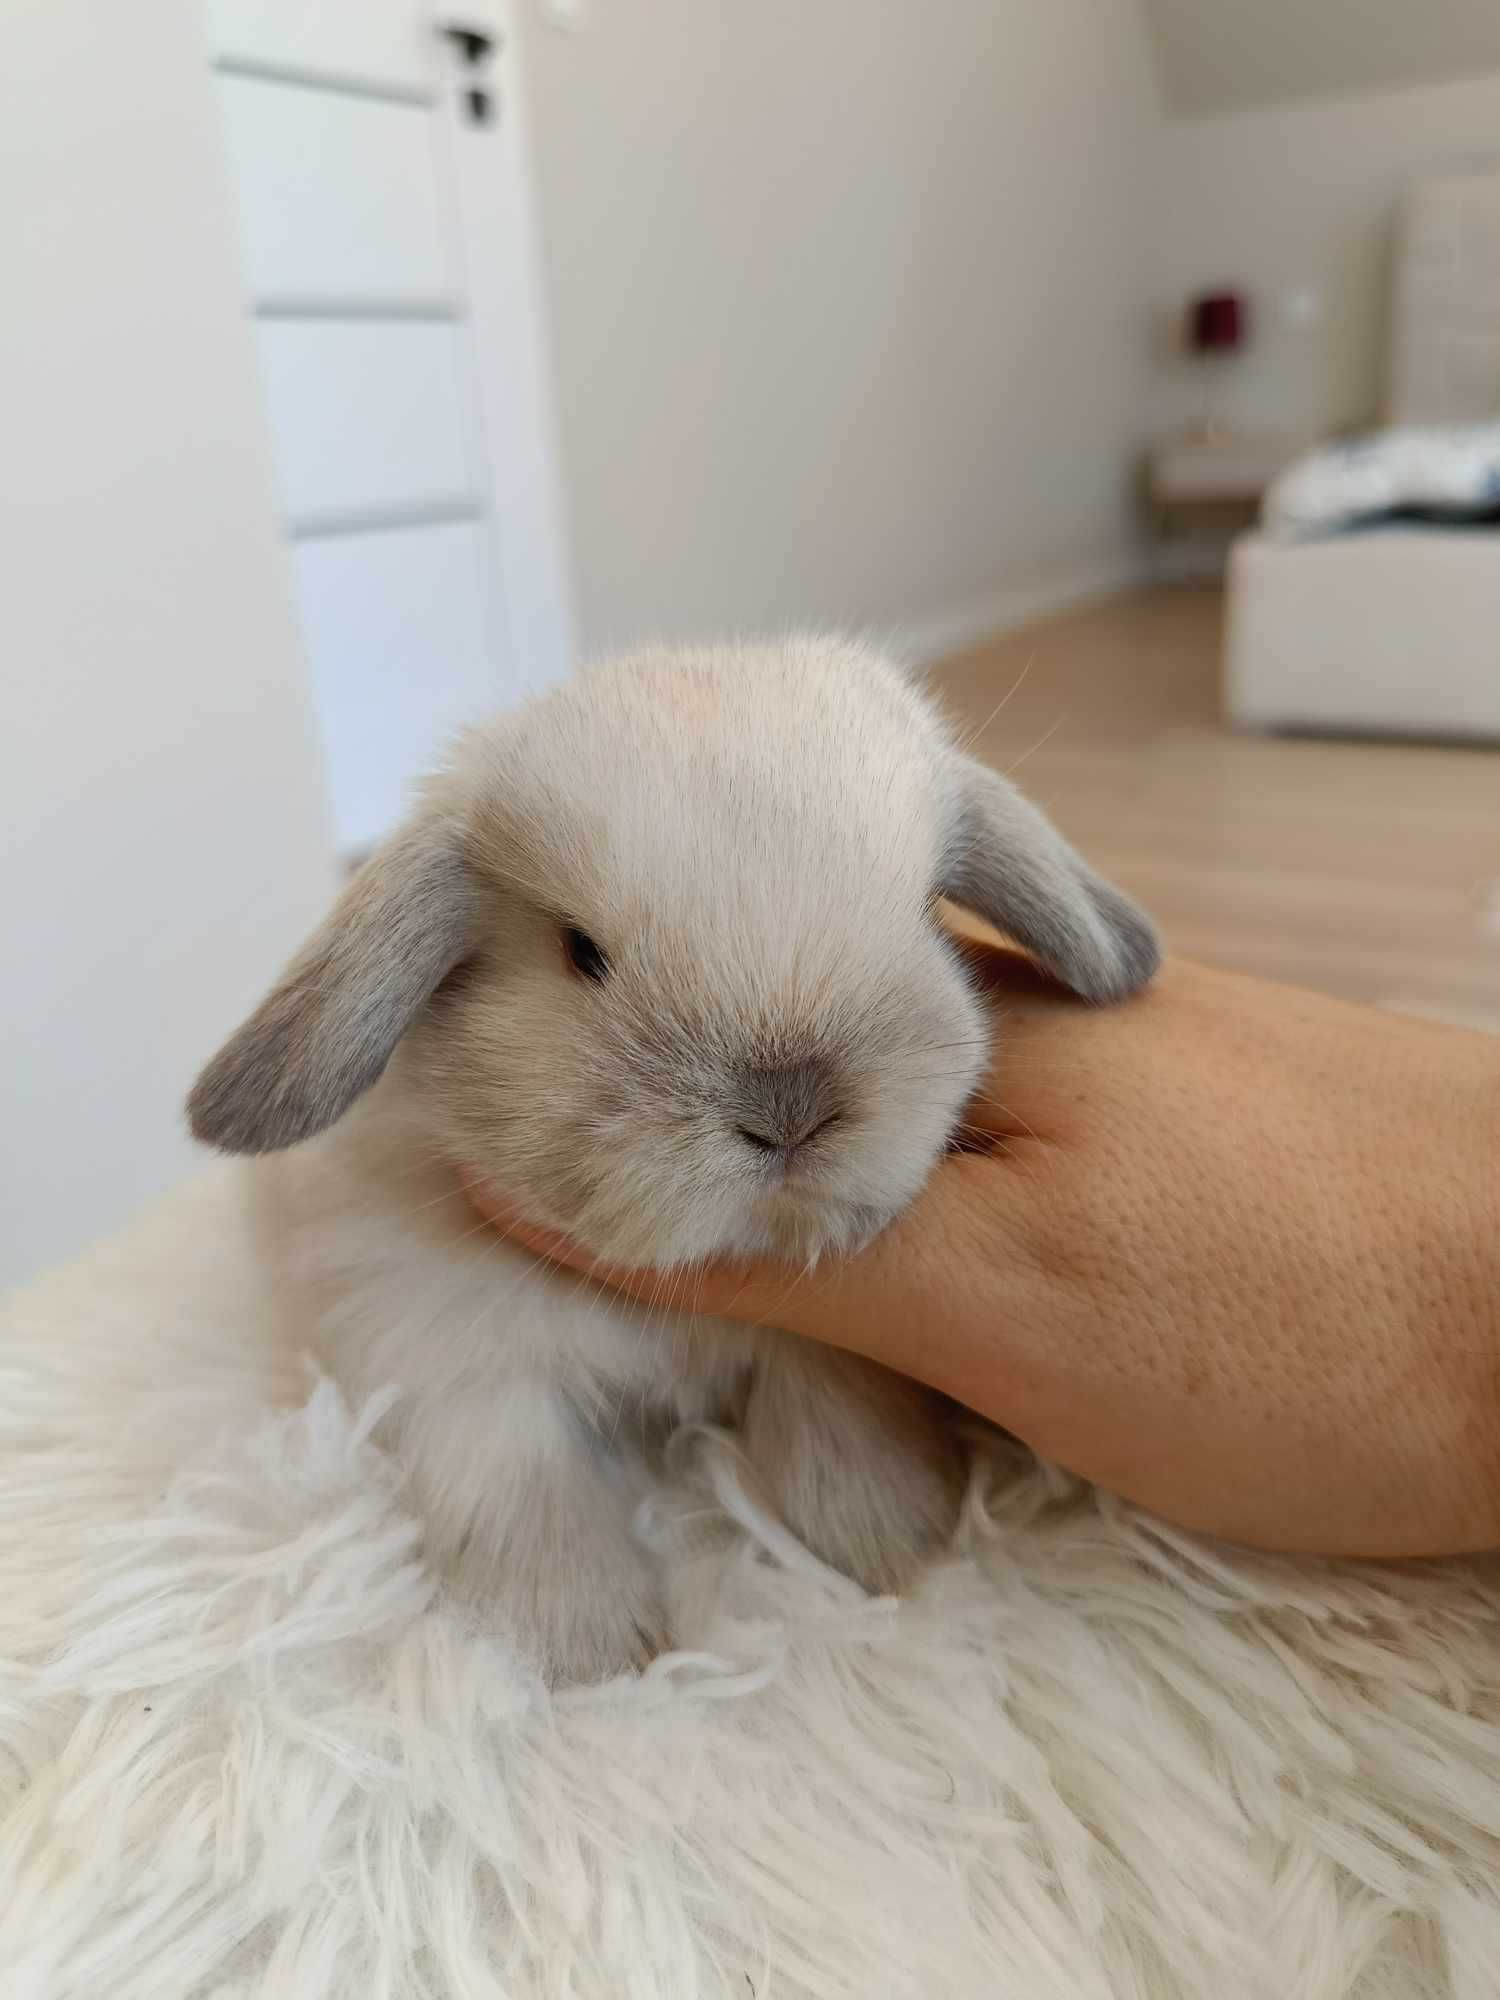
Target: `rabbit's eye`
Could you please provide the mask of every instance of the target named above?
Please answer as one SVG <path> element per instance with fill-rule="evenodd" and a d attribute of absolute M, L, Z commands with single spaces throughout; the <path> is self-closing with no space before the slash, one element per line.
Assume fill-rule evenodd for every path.
<path fill-rule="evenodd" d="M 601 948 L 587 933 L 576 927 L 565 927 L 563 933 L 564 948 L 570 965 L 578 974 L 597 983 L 603 982 L 609 973 L 609 962 Z"/>

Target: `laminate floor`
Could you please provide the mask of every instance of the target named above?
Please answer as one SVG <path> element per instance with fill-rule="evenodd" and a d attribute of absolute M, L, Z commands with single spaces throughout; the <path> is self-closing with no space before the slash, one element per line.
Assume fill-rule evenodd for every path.
<path fill-rule="evenodd" d="M 1218 712 L 1222 594 L 1212 586 L 1155 587 L 1085 607 L 958 655 L 936 668 L 933 681 L 982 756 L 1014 777 L 1096 864 L 1143 900 L 1177 953 L 1401 1010 L 1500 1030 L 1500 750 L 1258 737 L 1230 731 Z"/>

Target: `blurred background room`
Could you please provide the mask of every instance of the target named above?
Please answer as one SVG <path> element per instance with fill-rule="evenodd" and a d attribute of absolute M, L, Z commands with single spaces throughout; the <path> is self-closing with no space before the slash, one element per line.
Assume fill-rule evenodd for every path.
<path fill-rule="evenodd" d="M 12 0 L 3 73 L 5 697 L 0 713 L 5 981 L 2 1279 L 17 1279 L 77 1249 L 193 1166 L 179 1106 L 190 1077 L 400 810 L 408 785 L 467 715 L 519 703 L 601 649 L 814 624 L 866 630 L 932 672 L 958 722 L 1159 918 L 1173 950 L 1370 1001 L 1500 1030 L 1500 499 L 1500 6 L 1484 0 L 450 0 Z"/>

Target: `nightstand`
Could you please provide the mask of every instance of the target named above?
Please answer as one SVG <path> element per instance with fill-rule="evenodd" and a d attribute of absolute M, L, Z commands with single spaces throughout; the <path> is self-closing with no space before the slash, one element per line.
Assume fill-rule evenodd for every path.
<path fill-rule="evenodd" d="M 1146 466 L 1147 493 L 1156 534 L 1164 540 L 1176 535 L 1209 532 L 1219 535 L 1253 520 L 1267 485 L 1306 446 L 1307 440 L 1289 434 L 1244 431 L 1221 434 L 1181 433 L 1158 442 L 1149 453 Z"/>

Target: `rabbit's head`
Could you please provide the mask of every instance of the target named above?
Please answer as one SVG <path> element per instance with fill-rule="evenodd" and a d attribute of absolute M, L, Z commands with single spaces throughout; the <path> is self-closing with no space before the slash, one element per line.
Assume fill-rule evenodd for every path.
<path fill-rule="evenodd" d="M 483 1175 L 541 1221 L 567 1230 L 601 1255 L 660 1266 L 732 1251 L 806 1257 L 867 1238 L 920 1189 L 988 1059 L 988 1023 L 936 912 L 945 895 L 984 915 L 1086 1000 L 1120 999 L 1151 976 L 1158 954 L 1150 923 L 1088 869 L 1012 786 L 958 752 L 925 697 L 897 670 L 848 642 L 804 638 L 773 646 L 647 653 L 594 669 L 504 721 L 470 732 L 409 821 L 366 866 L 275 990 L 203 1073 L 189 1103 L 194 1133 L 229 1152 L 277 1151 L 326 1129 L 395 1062 L 387 1087 L 460 1172 Z"/>

